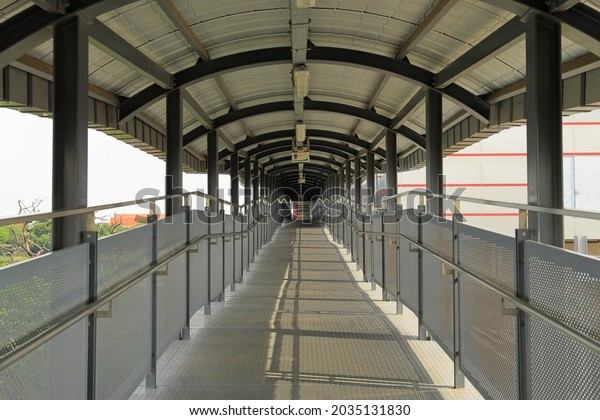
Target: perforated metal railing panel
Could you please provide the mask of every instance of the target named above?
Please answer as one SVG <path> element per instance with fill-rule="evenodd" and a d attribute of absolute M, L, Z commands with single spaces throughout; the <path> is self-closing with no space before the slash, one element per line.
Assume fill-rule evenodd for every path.
<path fill-rule="evenodd" d="M 144 280 L 114 300 L 111 307 L 107 307 L 100 309 L 105 311 L 110 309 L 111 313 L 110 317 L 99 317 L 97 323 L 96 399 L 122 399 L 127 398 L 139 384 L 150 370 L 151 326 L 151 277 Z"/>
<path fill-rule="evenodd" d="M 208 278 L 209 274 L 208 269 L 208 240 L 203 240 L 198 245 L 198 252 L 192 252 L 189 257 L 190 259 L 190 313 L 193 314 L 208 303 Z M 203 211 L 194 211 L 192 215 L 191 235 L 191 240 L 197 239 L 207 235 L 209 231 L 208 226 L 208 219 Z"/>
<path fill-rule="evenodd" d="M 212 301 L 224 290 L 223 261 L 223 237 L 210 238 L 209 262 L 210 272 L 210 297 Z M 213 220 L 210 226 L 210 234 L 222 234 L 224 230 L 223 214 L 218 215 L 213 215 Z M 258 236 L 256 233 L 253 238 L 258 241 Z"/>
<path fill-rule="evenodd" d="M 528 293 L 531 304 L 563 322 L 583 334 L 595 340 L 600 340 L 600 317 L 598 316 L 600 304 L 600 270 L 596 259 L 527 240 L 525 244 L 525 272 L 529 287 Z M 535 399 L 600 399 L 600 355 L 594 353 L 541 321 L 530 317 L 530 333 L 531 397 Z"/>
<path fill-rule="evenodd" d="M 185 244 L 186 238 L 185 213 L 180 213 L 158 221 L 157 224 L 158 252 L 158 258 L 161 259 L 173 253 Z"/>
<path fill-rule="evenodd" d="M 423 218 L 423 244 L 429 249 L 450 260 L 453 258 L 453 240 L 452 221 L 430 215 L 425 215 Z"/>
<path fill-rule="evenodd" d="M 148 350 L 150 343 L 151 326 L 150 277 L 143 281 L 114 300 L 111 306 L 107 305 L 100 311 L 110 311 L 110 316 L 99 318 L 97 324 L 97 353 L 96 372 L 97 378 L 96 399 L 122 399 L 129 395 L 150 369 L 150 354 Z M 152 262 L 152 226 L 148 225 L 107 237 L 98 241 L 98 261 L 99 295 L 117 283 L 149 267 Z"/>
<path fill-rule="evenodd" d="M 400 281 L 400 298 L 402 302 L 414 312 L 418 314 L 418 265 L 419 261 L 417 252 L 410 252 L 412 247 L 409 241 L 400 236 L 399 241 L 400 250 L 399 255 L 399 263 L 398 265 Z M 402 217 L 399 223 L 398 227 L 400 235 L 405 235 L 416 241 L 418 240 L 418 226 L 413 219 L 411 220 L 408 215 L 409 210 L 403 212 Z"/>
<path fill-rule="evenodd" d="M 147 225 L 103 238 L 98 241 L 97 249 L 98 255 L 98 294 L 101 296 L 103 292 L 113 286 L 118 282 L 123 280 L 150 267 L 152 260 L 152 226 Z"/>
<path fill-rule="evenodd" d="M 158 357 L 160 356 L 185 325 L 186 301 L 186 281 L 185 273 L 186 267 L 185 256 L 182 255 L 161 268 L 157 276 L 157 302 L 158 306 L 157 315 L 157 343 Z M 157 222 L 157 238 L 159 259 L 171 254 L 185 245 L 186 235 L 185 214 L 178 214 Z"/>
<path fill-rule="evenodd" d="M 383 287 L 383 241 L 382 236 L 376 236 L 372 236 L 373 258 L 373 281 L 381 287 Z M 381 214 L 373 216 L 371 225 L 373 233 L 382 233 L 383 228 L 382 221 L 382 215 Z"/>
<path fill-rule="evenodd" d="M 243 272 L 242 249 L 242 238 L 239 236 L 235 236 L 233 240 L 234 240 L 235 257 L 234 278 L 237 282 L 241 277 Z M 236 233 L 243 232 L 243 226 L 241 222 L 242 218 L 238 216 L 234 218 L 234 229 Z"/>
<path fill-rule="evenodd" d="M 398 238 L 393 235 L 387 235 L 384 240 L 384 268 L 385 272 L 384 285 L 384 289 L 394 297 L 397 295 L 398 289 L 398 270 L 397 250 Z M 396 234 L 398 228 L 397 217 L 394 213 L 393 215 L 384 215 L 384 223 L 383 228 L 385 233 L 391 233 Z"/>
<path fill-rule="evenodd" d="M 57 320 L 85 304 L 87 297 L 89 261 L 89 245 L 85 244 L 41 256 L 32 260 L 0 269 L 0 307 L 3 313 L 0 325 L 0 351 L 5 355 L 30 338 L 44 331 Z M 0 371 L 0 399 L 84 399 L 86 395 L 86 381 L 87 321 L 82 320 L 8 368 Z"/>
<path fill-rule="evenodd" d="M 180 331 L 184 328 L 186 321 L 185 317 L 186 311 L 185 257 L 185 254 L 178 257 L 172 262 L 168 264 L 168 275 L 159 275 L 157 281 L 157 298 L 158 302 L 157 321 L 157 337 L 158 341 L 157 350 L 157 355 L 159 358 L 172 341 L 177 338 Z"/>
<path fill-rule="evenodd" d="M 370 232 L 372 232 L 372 222 L 370 216 L 364 224 L 364 232 L 365 230 L 364 239 L 364 270 L 363 270 L 367 280 L 371 281 L 373 270 L 373 255 L 372 236 Z"/>
<path fill-rule="evenodd" d="M 425 252 L 423 258 L 423 318 L 426 325 L 436 340 L 451 358 L 454 351 L 453 296 L 453 275 L 442 275 L 442 265 L 439 259 Z"/>
<path fill-rule="evenodd" d="M 233 258 L 234 246 L 234 240 L 232 236 L 224 237 L 224 274 L 224 286 L 227 287 L 233 283 L 234 275 L 234 262 Z M 224 224 L 224 233 L 233 233 L 233 219 L 231 215 L 225 215 Z M 265 224 L 264 228 L 266 231 L 267 227 Z"/>
<path fill-rule="evenodd" d="M 500 295 L 481 285 L 470 277 L 460 274 L 460 326 L 461 368 L 483 394 L 493 399 L 517 399 L 519 395 L 517 336 L 517 317 L 513 315 L 502 315 L 503 304 Z M 515 239 L 459 223 L 459 259 L 462 267 L 513 295 L 517 293 L 515 275 L 516 264 Z"/>

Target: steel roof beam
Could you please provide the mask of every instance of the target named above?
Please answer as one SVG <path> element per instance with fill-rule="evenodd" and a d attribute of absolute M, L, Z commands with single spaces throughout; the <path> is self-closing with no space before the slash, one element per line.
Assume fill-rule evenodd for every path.
<path fill-rule="evenodd" d="M 143 54 L 136 48 L 122 38 L 105 25 L 95 19 L 89 28 L 90 43 L 117 60 L 123 63 L 148 79 L 164 88 L 172 88 L 173 82 L 171 74 L 165 70 L 155 62 Z"/>
<path fill-rule="evenodd" d="M 25 10 L 0 24 L 0 69 L 4 67 L 42 43 L 52 39 L 52 26 L 69 15 L 83 13 L 87 16 L 93 17 L 128 4 L 131 1 L 123 0 L 72 0 L 66 11 L 66 15 L 48 12 L 36 5 Z"/>
<path fill-rule="evenodd" d="M 260 162 L 265 168 L 271 165 L 277 164 L 279 163 L 291 161 L 289 149 L 275 154 L 278 156 L 270 155 L 268 156 L 270 159 L 263 162 Z M 320 151 L 315 150 L 311 152 L 311 161 L 315 161 L 326 162 L 340 166 L 342 164 L 334 158 L 331 153 Z M 225 163 L 225 174 L 231 169 L 231 162 Z M 242 165 L 238 164 L 238 170 L 242 168 L 243 164 Z M 322 157 L 320 154 L 326 155 Z M 319 155 L 314 154 L 319 152 Z"/>
<path fill-rule="evenodd" d="M 391 120 L 390 125 L 392 128 L 396 128 L 405 122 L 412 113 L 425 99 L 426 93 L 426 89 L 420 89 L 405 105 L 395 117 Z M 370 150 L 374 150 L 382 141 L 385 138 L 387 130 L 383 129 L 370 144 Z M 426 144 L 422 143 L 416 147 L 423 149 Z M 403 125 L 399 128 L 402 129 Z"/>
<path fill-rule="evenodd" d="M 310 162 L 324 162 L 339 168 L 346 164 L 343 162 L 339 162 L 334 159 L 318 156 L 311 156 Z M 265 162 L 263 165 L 266 168 L 283 163 L 294 163 L 299 164 L 299 162 L 292 161 L 290 156 L 284 157 Z M 300 162 L 303 163 L 305 162 Z"/>
<path fill-rule="evenodd" d="M 323 172 L 331 174 L 337 173 L 337 171 L 333 169 L 323 165 L 313 164 L 305 164 L 305 173 L 320 174 Z M 295 171 L 298 172 L 298 164 L 288 164 L 282 166 L 273 168 L 268 174 L 277 174 L 283 172 L 291 172 Z"/>
<path fill-rule="evenodd" d="M 369 147 L 369 142 L 366 141 L 354 136 L 332 131 L 315 129 L 307 129 L 307 136 L 313 138 L 322 138 L 342 141 L 365 149 Z M 253 137 L 249 137 L 242 141 L 236 143 L 236 150 L 240 151 L 251 146 L 276 139 L 293 138 L 295 134 L 294 130 L 282 130 L 273 132 L 265 133 Z M 230 155 L 230 153 L 226 151 L 222 151 L 219 157 L 222 159 Z M 381 156 L 384 157 L 383 153 Z"/>
<path fill-rule="evenodd" d="M 30 0 L 35 4 L 47 12 L 54 14 L 62 14 L 62 15 L 66 14 L 67 6 L 64 0 Z"/>
<path fill-rule="evenodd" d="M 560 12 L 565 11 L 571 8 L 580 3 L 581 3 L 581 0 L 550 0 L 550 10 L 553 12 Z"/>
<path fill-rule="evenodd" d="M 422 148 L 425 148 L 425 138 L 411 129 L 405 126 L 395 129 L 390 128 L 390 119 L 382 115 L 376 114 L 375 112 L 352 106 L 333 102 L 307 100 L 304 104 L 305 111 L 323 111 L 343 114 L 352 116 L 369 121 L 396 132 Z M 294 101 L 279 101 L 257 105 L 228 113 L 214 120 L 213 129 L 218 129 L 246 118 L 269 113 L 289 111 L 294 111 Z M 209 131 L 204 127 L 199 127 L 187 133 L 184 137 L 184 146 L 189 144 Z M 359 145 L 364 148 L 370 148 L 369 144 L 365 142 Z M 357 140 L 351 143 L 357 143 Z"/>
<path fill-rule="evenodd" d="M 208 114 L 193 97 L 188 91 L 187 89 L 182 89 L 184 104 L 188 110 L 194 115 L 201 124 L 208 128 L 213 129 L 213 122 Z"/>
<path fill-rule="evenodd" d="M 395 53 L 393 58 L 397 60 L 402 60 L 407 57 L 408 53 L 426 36 L 427 36 L 440 21 L 458 2 L 458 0 L 439 0 L 434 6 L 424 17 L 420 23 L 416 27 L 409 35 Z M 390 75 L 383 75 L 379 80 L 373 94 L 366 106 L 367 110 L 373 108 L 377 100 L 383 91 L 390 78 Z M 360 121 L 351 133 L 356 134 L 360 126 Z"/>
<path fill-rule="evenodd" d="M 331 153 L 335 154 L 343 158 L 347 158 L 347 155 L 355 156 L 358 151 L 346 145 L 338 144 L 327 141 L 319 140 L 312 140 L 310 145 L 311 149 L 319 150 L 326 151 L 331 150 Z M 267 144 L 260 145 L 248 152 L 248 156 L 260 155 L 258 159 L 261 159 L 268 155 L 261 155 L 264 152 L 267 152 L 272 149 L 282 146 L 287 147 L 291 153 L 291 148 L 292 144 L 291 141 L 286 140 L 282 141 L 279 141 Z"/>
<path fill-rule="evenodd" d="M 254 156 L 260 160 L 275 154 L 283 152 L 291 152 L 290 142 L 286 141 L 272 145 L 268 148 L 264 148 L 257 150 L 249 152 L 249 156 Z M 321 151 L 324 152 L 329 153 L 344 159 L 348 158 L 348 156 L 355 156 L 355 154 L 350 152 L 341 151 L 332 145 L 311 145 L 311 150 Z"/>
<path fill-rule="evenodd" d="M 490 35 L 470 49 L 464 54 L 452 62 L 437 74 L 437 87 L 443 87 L 447 86 L 475 68 L 481 65 L 515 45 L 523 39 L 524 39 L 526 26 L 518 15 L 512 19 Z"/>
<path fill-rule="evenodd" d="M 326 47 L 314 47 L 307 51 L 307 59 L 312 62 L 338 64 L 377 71 L 412 82 L 421 87 L 437 90 L 434 85 L 435 77 L 433 73 L 410 64 L 371 53 L 347 49 Z M 176 87 L 182 87 L 218 76 L 225 73 L 250 67 L 277 64 L 288 63 L 291 58 L 291 53 L 288 47 L 279 47 L 269 49 L 250 51 L 226 56 L 182 70 L 175 75 Z M 488 104 L 480 98 L 454 83 L 438 91 L 484 122 L 489 122 L 490 108 Z M 127 121 L 145 108 L 155 103 L 166 95 L 167 91 L 159 86 L 153 85 L 127 100 L 120 107 L 120 122 Z"/>
<path fill-rule="evenodd" d="M 161 1 L 157 1 L 156 3 L 166 15 L 182 36 L 195 51 L 200 56 L 201 60 L 206 62 L 211 60 L 210 55 L 208 51 L 203 44 L 190 27 L 175 5 L 171 0 L 165 0 Z M 230 91 L 221 77 L 216 77 L 215 80 L 230 106 L 235 110 L 239 109 L 237 104 Z M 242 126 L 247 135 L 252 135 L 252 133 L 246 125 L 242 121 Z"/>

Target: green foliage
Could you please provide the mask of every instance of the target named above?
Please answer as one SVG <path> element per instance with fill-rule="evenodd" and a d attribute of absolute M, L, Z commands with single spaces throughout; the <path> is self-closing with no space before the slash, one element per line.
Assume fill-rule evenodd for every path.
<path fill-rule="evenodd" d="M 125 228 L 119 225 L 112 225 L 109 223 L 97 223 L 96 226 L 96 230 L 98 233 L 98 237 L 100 238 L 108 236 L 117 233 L 127 230 L 127 228 Z"/>

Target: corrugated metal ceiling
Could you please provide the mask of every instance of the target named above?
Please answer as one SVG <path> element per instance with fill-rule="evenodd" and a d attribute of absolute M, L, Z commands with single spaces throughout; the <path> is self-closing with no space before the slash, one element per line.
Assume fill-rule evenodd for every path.
<path fill-rule="evenodd" d="M 173 0 L 168 2 L 197 40 L 198 45 L 192 45 L 159 3 L 147 0 L 135 2 L 97 17 L 99 21 L 164 70 L 172 74 L 195 65 L 199 58 L 198 50 L 205 50 L 212 60 L 241 52 L 274 47 L 290 47 L 290 0 Z M 317 0 L 317 7 L 307 10 L 309 21 L 309 41 L 316 46 L 346 48 L 392 57 L 421 26 L 441 2 L 431 0 Z M 432 72 L 438 72 L 514 17 L 512 13 L 493 6 L 490 1 L 460 0 L 406 53 L 410 63 Z M 385 81 L 381 88 L 381 76 L 378 72 L 345 65 L 314 63 L 307 63 L 311 76 L 309 97 L 314 100 L 333 102 L 364 108 L 371 102 L 376 112 L 393 119 L 418 90 L 413 83 L 394 78 Z M 292 62 L 244 69 L 221 75 L 220 80 L 214 79 L 193 84 L 187 88 L 199 107 L 213 119 L 234 109 L 272 102 L 293 100 Z M 525 75 L 525 42 L 521 41 L 461 77 L 456 83 L 477 95 L 487 94 L 522 80 Z M 130 97 L 151 86 L 153 82 L 92 44 L 89 59 L 90 83 L 119 97 Z M 381 133 L 381 127 L 369 122 L 358 123 L 358 118 L 325 112 L 305 111 L 306 128 L 333 130 L 371 141 Z M 223 128 L 223 133 L 236 144 L 250 135 L 294 128 L 294 115 L 291 111 L 251 117 Z M 33 5 L 30 1 L 0 0 L 0 23 Z M 563 61 L 571 61 L 589 52 L 585 47 L 563 38 Z M 53 65 L 51 39 L 26 53 L 41 62 Z M 421 134 L 425 131 L 425 110 L 422 104 L 408 118 L 405 125 Z M 165 126 L 165 101 L 161 100 L 144 110 L 144 115 Z M 452 102 L 444 99 L 444 120 L 449 119 L 460 113 L 460 108 Z M 184 116 L 185 133 L 199 126 L 200 122 L 186 109 Z M 190 146 L 193 151 L 202 154 L 206 152 L 206 142 L 203 137 Z M 398 153 L 412 148 L 412 143 L 398 136 Z M 585 4 L 600 12 L 600 0 L 586 0 Z"/>

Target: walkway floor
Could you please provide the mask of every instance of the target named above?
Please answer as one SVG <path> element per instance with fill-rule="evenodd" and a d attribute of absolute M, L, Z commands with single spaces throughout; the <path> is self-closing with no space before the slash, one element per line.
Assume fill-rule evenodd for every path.
<path fill-rule="evenodd" d="M 381 302 L 381 291 L 371 293 L 369 284 L 361 281 L 362 275 L 350 261 L 346 252 L 329 240 L 322 226 L 293 223 L 279 229 L 271 242 L 264 246 L 235 292 L 228 292 L 225 302 L 213 303 L 212 315 L 197 314 L 192 321 L 191 339 L 173 343 L 158 362 L 158 389 L 147 389 L 142 384 L 132 395 L 131 399 L 221 399 L 230 400 L 279 399 L 468 399 L 481 398 L 470 384 L 463 390 L 452 389 L 452 366 L 449 359 L 433 341 L 416 341 L 417 321 L 409 311 L 397 316 L 395 302 Z"/>

